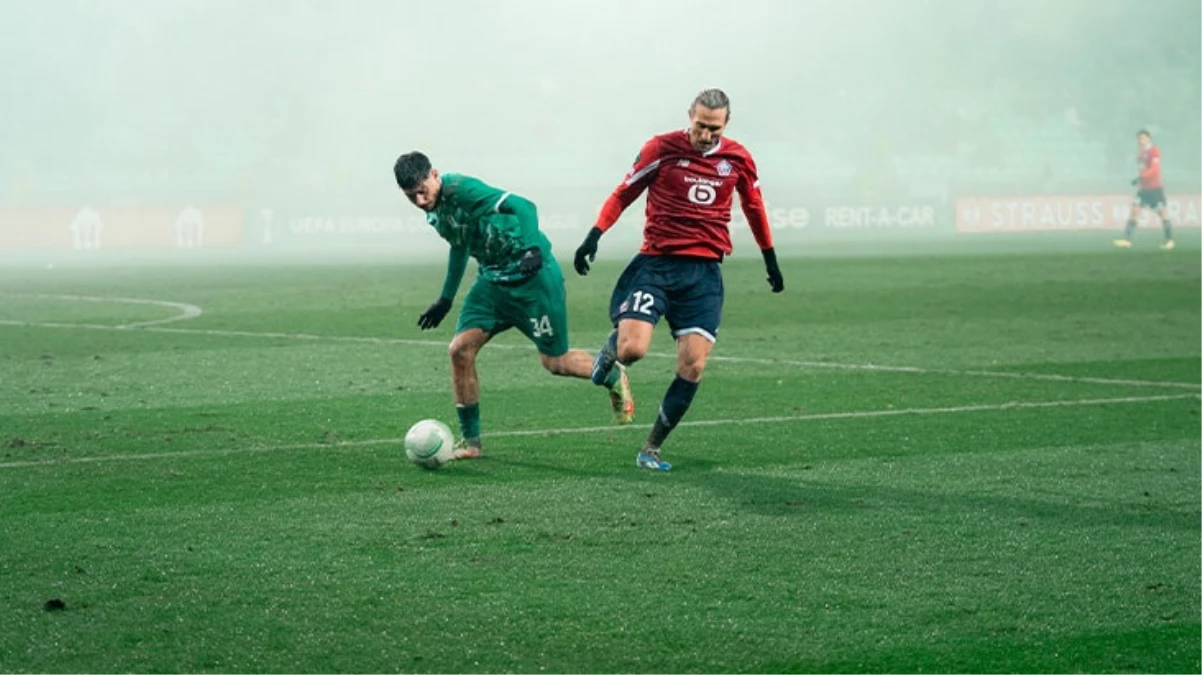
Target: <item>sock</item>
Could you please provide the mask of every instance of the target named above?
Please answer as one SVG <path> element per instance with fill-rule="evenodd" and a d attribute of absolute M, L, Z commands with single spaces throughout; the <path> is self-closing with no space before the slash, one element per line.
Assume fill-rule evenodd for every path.
<path fill-rule="evenodd" d="M 456 410 L 458 417 L 461 434 L 464 439 L 479 439 L 480 435 L 480 420 L 479 403 L 465 405 L 457 405 Z"/>
<path fill-rule="evenodd" d="M 1170 220 L 1166 219 L 1162 221 L 1165 239 L 1167 241 L 1172 239 L 1172 225 Z"/>
<path fill-rule="evenodd" d="M 684 416 L 691 404 L 700 383 L 689 381 L 677 376 L 667 390 L 664 397 L 655 423 L 646 443 L 647 448 L 658 449 L 663 443 L 669 434 Z"/>
<path fill-rule="evenodd" d="M 610 369 L 610 371 L 605 380 L 604 385 L 606 388 L 612 390 L 617 384 L 620 378 L 620 372 L 616 366 Z"/>
<path fill-rule="evenodd" d="M 596 379 L 596 372 L 589 377 L 593 382 L 599 386 L 603 386 L 608 389 L 612 389 L 619 379 L 619 374 L 616 367 L 611 367 L 602 380 Z M 617 329 L 615 328 L 608 336 L 605 343 L 602 348 L 602 351 L 607 351 L 614 355 L 616 364 L 617 344 Z"/>
<path fill-rule="evenodd" d="M 1136 221 L 1133 219 L 1129 219 L 1126 224 L 1125 238 L 1130 240 L 1133 232 L 1136 226 Z"/>

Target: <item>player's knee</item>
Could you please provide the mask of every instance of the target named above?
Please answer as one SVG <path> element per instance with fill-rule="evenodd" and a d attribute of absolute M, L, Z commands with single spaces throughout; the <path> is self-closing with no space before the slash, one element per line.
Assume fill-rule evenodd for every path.
<path fill-rule="evenodd" d="M 709 343 L 694 339 L 690 341 L 683 342 L 678 352 L 677 365 L 677 373 L 684 379 L 695 382 L 699 382 L 705 369 L 709 352 Z"/>
<path fill-rule="evenodd" d="M 677 374 L 684 379 L 693 382 L 699 382 L 705 369 L 705 357 L 694 359 L 686 359 L 679 362 L 678 365 Z"/>
<path fill-rule="evenodd" d="M 540 359 L 543 366 L 547 371 L 554 375 L 566 375 L 571 373 L 570 369 L 564 357 L 551 357 L 544 354 L 540 354 Z"/>
<path fill-rule="evenodd" d="M 620 362 L 628 365 L 644 358 L 646 355 L 649 345 L 642 341 L 628 337 L 624 338 L 620 337 L 617 346 L 617 355 Z"/>
<path fill-rule="evenodd" d="M 457 366 L 464 366 L 473 364 L 478 350 L 475 345 L 465 342 L 453 341 L 449 348 L 449 353 L 452 363 Z"/>

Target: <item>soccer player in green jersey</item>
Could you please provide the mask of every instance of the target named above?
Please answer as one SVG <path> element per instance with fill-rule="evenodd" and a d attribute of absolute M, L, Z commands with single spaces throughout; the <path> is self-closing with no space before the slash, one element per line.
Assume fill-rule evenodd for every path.
<path fill-rule="evenodd" d="M 492 337 L 514 326 L 535 344 L 543 366 L 553 374 L 589 379 L 594 362 L 590 352 L 569 348 L 565 282 L 561 271 L 551 253 L 551 243 L 539 229 L 536 206 L 529 200 L 465 175 L 439 172 L 422 152 L 411 152 L 399 157 L 393 169 L 398 186 L 414 205 L 426 212 L 426 220 L 450 246 L 448 265 L 440 296 L 420 317 L 417 324 L 424 330 L 436 328 L 449 312 L 471 256 L 478 260 L 478 277 L 464 299 L 450 348 L 453 386 L 461 435 L 454 454 L 456 459 L 481 457 L 480 390 L 476 367 L 477 353 Z M 633 420 L 634 404 L 625 370 L 618 367 L 605 383 L 617 423 L 627 425 Z"/>

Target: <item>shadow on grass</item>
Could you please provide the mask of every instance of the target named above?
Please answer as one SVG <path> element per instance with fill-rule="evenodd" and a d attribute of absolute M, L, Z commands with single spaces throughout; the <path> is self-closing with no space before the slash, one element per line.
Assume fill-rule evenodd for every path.
<path fill-rule="evenodd" d="M 1198 532 L 1202 524 L 1202 513 L 1195 504 L 1176 507 L 1156 502 L 1150 497 L 1147 502 L 1072 503 L 1066 495 L 1063 499 L 1039 499 L 1021 495 L 996 495 L 951 494 L 939 491 L 876 485 L 850 485 L 738 472 L 718 470 L 711 463 L 690 461 L 689 467 L 702 466 L 701 470 L 680 471 L 679 477 L 725 498 L 754 513 L 787 517 L 807 517 L 817 511 L 862 512 L 866 514 L 901 510 L 928 515 L 964 516 L 978 513 L 1013 520 L 1019 523 L 1039 521 L 1053 523 L 1059 527 L 1092 527 L 1103 526 L 1148 527 Z"/>
<path fill-rule="evenodd" d="M 962 516 L 974 514 L 1013 521 L 1018 525 L 1046 523 L 1061 527 L 1083 527 L 1112 526 L 1169 529 L 1196 532 L 1202 527 L 1202 512 L 1195 503 L 1176 505 L 1166 503 L 1153 494 L 1144 494 L 1142 504 L 1134 487 L 1130 496 L 1105 502 L 1103 497 L 1074 502 L 1069 494 L 1037 496 L 1016 487 L 1013 494 L 967 494 L 884 485 L 853 485 L 794 477 L 775 476 L 701 458 L 689 458 L 667 474 L 636 469 L 633 454 L 616 457 L 608 454 L 588 463 L 572 465 L 564 462 L 562 457 L 552 456 L 543 461 L 496 456 L 454 465 L 446 472 L 483 481 L 525 481 L 535 474 L 585 479 L 619 479 L 641 490 L 649 484 L 675 483 L 703 488 L 747 511 L 758 514 L 786 517 L 811 517 L 817 512 L 862 512 L 867 516 L 902 511 L 931 516 Z"/>

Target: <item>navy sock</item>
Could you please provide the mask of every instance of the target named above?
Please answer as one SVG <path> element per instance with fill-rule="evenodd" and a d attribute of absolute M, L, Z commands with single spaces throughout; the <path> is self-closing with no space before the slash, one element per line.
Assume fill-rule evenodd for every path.
<path fill-rule="evenodd" d="M 1172 225 L 1170 220 L 1166 219 L 1162 221 L 1164 233 L 1165 240 L 1167 241 L 1172 239 Z"/>
<path fill-rule="evenodd" d="M 647 441 L 647 446 L 651 448 L 659 448 L 671 432 L 684 416 L 690 406 L 700 383 L 689 381 L 677 376 L 667 390 L 663 399 L 657 418 Z"/>
<path fill-rule="evenodd" d="M 1133 232 L 1136 226 L 1136 221 L 1133 219 L 1129 219 L 1126 224 L 1125 238 L 1130 240 Z"/>

